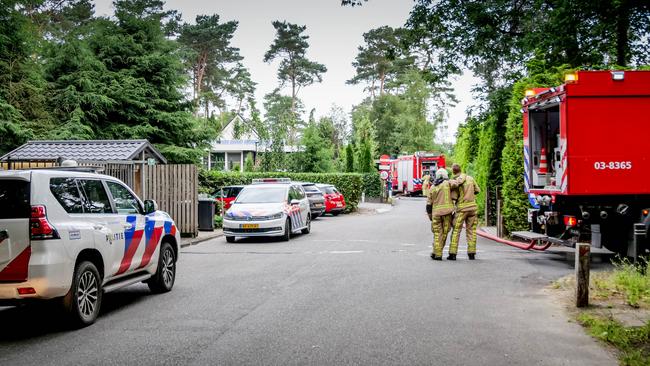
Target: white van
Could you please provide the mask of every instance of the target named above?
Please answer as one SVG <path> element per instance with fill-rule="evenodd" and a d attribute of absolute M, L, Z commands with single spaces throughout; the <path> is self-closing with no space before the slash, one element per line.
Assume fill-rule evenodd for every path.
<path fill-rule="evenodd" d="M 93 323 L 100 311 L 103 293 L 139 282 L 146 282 L 152 291 L 158 293 L 170 291 L 173 287 L 180 244 L 180 235 L 170 215 L 157 210 L 156 202 L 148 200 L 143 203 L 126 185 L 116 178 L 72 168 L 67 170 L 41 169 L 18 171 L 0 171 L 0 305 L 15 305 L 24 302 L 59 298 L 65 310 L 76 325 L 83 326 Z"/>

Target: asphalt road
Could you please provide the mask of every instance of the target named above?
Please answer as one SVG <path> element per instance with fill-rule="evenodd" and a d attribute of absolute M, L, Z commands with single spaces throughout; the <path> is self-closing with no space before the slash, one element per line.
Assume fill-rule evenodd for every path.
<path fill-rule="evenodd" d="M 43 307 L 0 308 L 0 365 L 171 364 L 222 365 L 339 365 L 614 365 L 618 362 L 565 316 L 563 309 L 542 290 L 554 279 L 573 271 L 565 259 L 544 253 L 530 253 L 479 239 L 478 261 L 469 262 L 462 250 L 457 261 L 434 262 L 429 259 L 431 235 L 421 200 L 401 200 L 392 212 L 373 215 L 346 215 L 316 219 L 309 235 L 300 235 L 289 242 L 250 240 L 229 244 L 222 238 L 184 249 L 178 267 L 178 278 L 172 293 L 152 296 L 144 284 L 107 294 L 102 314 L 95 325 L 80 330 L 68 331 L 57 316 Z"/>

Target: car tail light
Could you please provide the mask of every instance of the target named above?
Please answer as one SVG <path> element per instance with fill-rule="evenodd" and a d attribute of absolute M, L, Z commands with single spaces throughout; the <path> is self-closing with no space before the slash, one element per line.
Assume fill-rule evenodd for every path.
<path fill-rule="evenodd" d="M 577 225 L 577 220 L 575 216 L 564 215 L 564 225 L 567 227 L 573 227 Z"/>
<path fill-rule="evenodd" d="M 57 232 L 47 219 L 46 209 L 45 206 L 37 205 L 39 206 L 32 206 L 31 211 L 30 227 L 31 235 L 32 240 L 56 239 L 60 238 Z"/>

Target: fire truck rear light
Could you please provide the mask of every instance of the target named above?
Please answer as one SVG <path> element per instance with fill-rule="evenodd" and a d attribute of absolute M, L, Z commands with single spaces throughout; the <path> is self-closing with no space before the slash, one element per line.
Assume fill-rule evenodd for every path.
<path fill-rule="evenodd" d="M 642 212 L 643 215 L 646 216 L 650 213 L 650 211 L 648 209 L 644 209 Z"/>
<path fill-rule="evenodd" d="M 34 288 L 30 287 L 26 287 L 24 288 L 18 288 L 17 290 L 19 295 L 31 295 L 36 294 L 36 292 Z"/>
<path fill-rule="evenodd" d="M 576 73 L 571 73 L 569 74 L 565 74 L 565 82 L 577 82 L 578 80 L 578 74 Z"/>
<path fill-rule="evenodd" d="M 620 81 L 624 80 L 625 73 L 623 72 L 625 71 L 612 71 L 612 79 L 615 81 Z"/>
<path fill-rule="evenodd" d="M 564 225 L 567 227 L 572 227 L 576 226 L 577 222 L 577 220 L 575 216 L 571 216 L 565 215 L 563 219 L 564 221 Z"/>

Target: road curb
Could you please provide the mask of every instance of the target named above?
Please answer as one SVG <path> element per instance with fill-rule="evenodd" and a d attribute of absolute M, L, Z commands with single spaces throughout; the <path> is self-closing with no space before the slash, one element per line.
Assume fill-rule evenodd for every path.
<path fill-rule="evenodd" d="M 213 235 L 207 235 L 204 237 L 191 238 L 187 238 L 187 240 L 182 240 L 181 244 L 181 248 L 189 247 L 190 246 L 199 244 L 204 242 L 207 241 L 218 238 L 223 236 L 223 231 L 219 230 L 218 232 L 214 232 Z"/>

